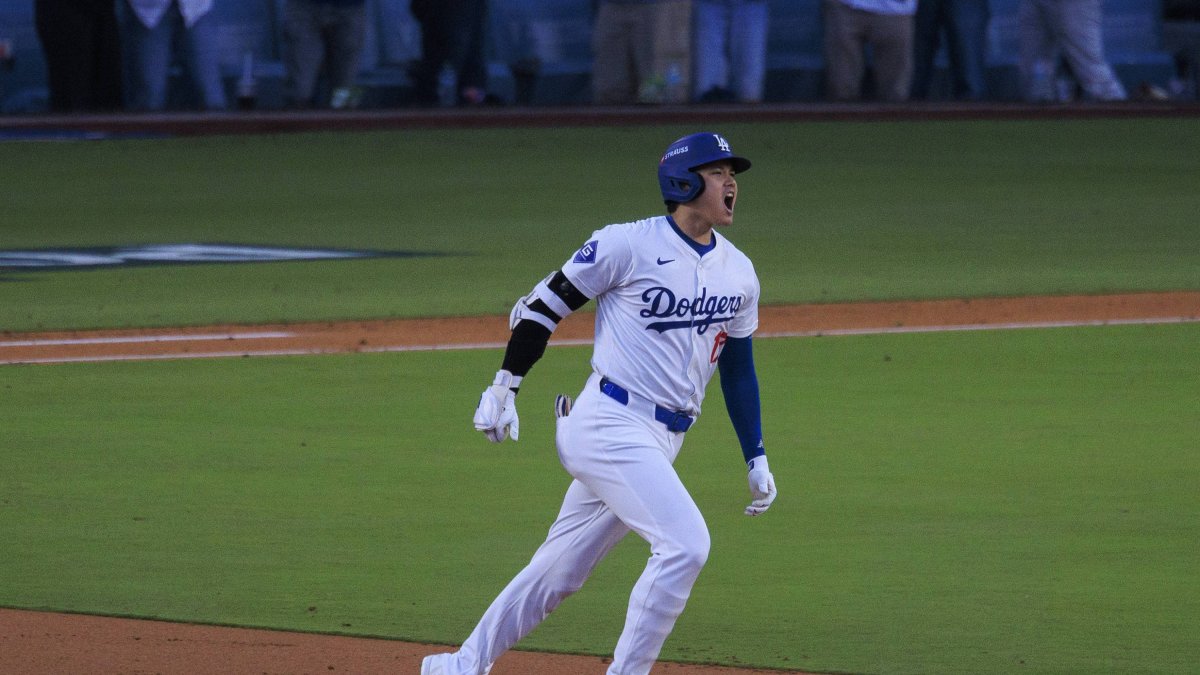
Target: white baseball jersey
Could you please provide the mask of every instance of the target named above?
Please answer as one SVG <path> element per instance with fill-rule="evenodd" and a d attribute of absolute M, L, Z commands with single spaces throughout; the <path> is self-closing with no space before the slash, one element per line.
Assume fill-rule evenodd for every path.
<path fill-rule="evenodd" d="M 593 370 L 623 387 L 667 408 L 699 415 L 706 387 L 717 366 L 717 359 L 727 337 L 748 337 L 757 329 L 760 286 L 751 261 L 728 240 L 713 230 L 716 245 L 702 257 L 664 215 L 630 223 L 610 225 L 593 233 L 591 239 L 561 268 L 565 276 L 583 293 L 597 301 Z"/>
<path fill-rule="evenodd" d="M 555 441 L 561 463 L 574 479 L 546 539 L 526 566 L 496 598 L 457 653 L 432 655 L 423 661 L 422 675 L 484 675 L 500 655 L 536 627 L 564 598 L 579 589 L 597 563 L 631 530 L 650 543 L 652 554 L 630 596 L 625 625 L 607 675 L 648 675 L 682 608 L 709 553 L 711 541 L 702 514 L 672 467 L 686 434 L 656 417 L 658 407 L 697 415 L 726 337 L 749 337 L 757 327 L 758 280 L 749 259 L 716 231 L 714 245 L 702 257 L 665 216 L 598 229 L 561 270 L 579 292 L 597 301 L 596 337 L 591 374 L 568 416 L 558 418 Z M 511 323 L 528 317 L 552 331 L 556 321 L 525 309 L 536 297 L 560 317 L 571 311 L 544 281 L 515 307 Z M 618 397 L 600 388 L 605 377 L 629 393 Z"/>

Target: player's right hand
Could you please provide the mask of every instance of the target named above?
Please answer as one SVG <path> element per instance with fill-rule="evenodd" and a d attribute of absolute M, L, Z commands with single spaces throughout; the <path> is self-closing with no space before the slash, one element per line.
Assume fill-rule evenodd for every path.
<path fill-rule="evenodd" d="M 519 421 L 515 404 L 515 393 L 511 388 L 513 376 L 509 371 L 499 370 L 492 384 L 482 394 L 473 419 L 475 429 L 484 433 L 491 442 L 500 443 L 510 436 L 515 442 L 519 438 Z"/>
<path fill-rule="evenodd" d="M 770 471 L 766 456 L 764 455 L 751 460 L 748 465 L 748 478 L 752 501 L 745 509 L 745 514 L 749 516 L 761 515 L 770 507 L 777 495 L 774 479 Z"/>

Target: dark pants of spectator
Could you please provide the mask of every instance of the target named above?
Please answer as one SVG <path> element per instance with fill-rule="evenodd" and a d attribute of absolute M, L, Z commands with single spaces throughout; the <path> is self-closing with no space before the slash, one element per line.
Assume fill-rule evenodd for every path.
<path fill-rule="evenodd" d="M 946 47 L 951 83 L 951 96 L 958 100 L 980 100 L 986 98 L 986 73 L 987 27 L 990 15 L 988 0 L 920 0 L 914 20 L 914 63 L 912 95 L 914 99 L 929 99 L 936 54 L 943 43 Z"/>
<path fill-rule="evenodd" d="M 41 42 L 47 65 L 51 110 L 57 112 L 108 111 L 120 109 L 122 105 L 122 74 L 119 36 L 114 0 L 35 0 L 34 7 L 36 29 Z"/>
<path fill-rule="evenodd" d="M 126 2 L 122 0 L 119 6 L 118 17 L 121 27 L 127 76 L 125 81 L 127 108 L 134 111 L 159 111 L 168 108 L 170 68 L 177 44 L 191 82 L 194 100 L 191 106 L 209 110 L 220 110 L 226 108 L 226 97 L 221 74 L 217 44 L 219 25 L 211 12 L 200 17 L 189 29 L 177 3 L 172 3 L 155 27 L 146 27 Z"/>
<path fill-rule="evenodd" d="M 601 105 L 621 105 L 637 103 L 653 103 L 684 104 L 690 99 L 692 64 L 692 0 L 658 0 L 654 2 L 598 2 L 591 44 L 593 53 L 592 84 L 592 102 Z"/>
<path fill-rule="evenodd" d="M 484 46 L 487 6 L 486 0 L 412 0 L 410 10 L 421 26 L 423 52 L 422 57 L 412 72 L 417 103 L 428 105 L 438 102 L 438 82 L 443 66 L 449 64 L 457 76 L 456 103 L 481 103 L 487 89 L 487 76 L 484 58 Z"/>
<path fill-rule="evenodd" d="M 836 0 L 824 0 L 825 50 L 828 97 L 834 100 L 855 100 L 863 97 L 862 83 L 866 67 L 865 47 L 870 46 L 876 98 L 892 102 L 908 100 L 911 88 L 913 55 L 913 17 L 909 15 L 893 15 L 870 12 L 853 8 Z"/>
<path fill-rule="evenodd" d="M 339 89 L 352 86 L 356 81 L 365 40 L 366 20 L 364 3 L 324 3 L 311 0 L 288 0 L 284 14 L 284 32 L 286 75 L 285 95 L 290 106 L 304 108 L 312 106 L 329 107 L 331 100 L 314 101 L 318 81 L 323 67 L 331 94 Z"/>

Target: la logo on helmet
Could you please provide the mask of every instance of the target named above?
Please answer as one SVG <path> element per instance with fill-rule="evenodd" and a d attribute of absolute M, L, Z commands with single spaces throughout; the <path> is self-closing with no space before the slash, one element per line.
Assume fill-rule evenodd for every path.
<path fill-rule="evenodd" d="M 721 136 L 717 134 L 713 134 L 717 142 L 719 149 L 724 152 L 731 152 L 730 146 L 726 140 Z"/>

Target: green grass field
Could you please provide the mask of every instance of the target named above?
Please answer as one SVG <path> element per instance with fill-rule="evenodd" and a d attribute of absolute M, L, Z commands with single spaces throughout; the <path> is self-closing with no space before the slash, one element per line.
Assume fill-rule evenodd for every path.
<path fill-rule="evenodd" d="M 1200 459 L 1194 451 L 1200 360 L 1185 358 L 1200 338 L 1200 325 L 1179 325 L 760 341 L 767 437 L 782 496 L 763 519 L 744 518 L 744 472 L 717 388 L 678 465 L 710 524 L 715 548 L 664 658 L 855 673 L 1190 672 L 1200 648 L 1194 564 L 1200 552 Z M 14 553 L 0 558 L 0 604 L 450 642 L 463 639 L 485 606 L 540 542 L 568 480 L 554 457 L 550 405 L 555 390 L 577 385 L 585 374 L 587 348 L 553 348 L 522 393 L 523 433 L 519 444 L 498 448 L 477 437 L 467 424 L 479 373 L 494 367 L 495 351 L 4 368 L 6 411 L 0 534 Z M 620 629 L 627 594 L 648 550 L 633 537 L 604 562 L 591 582 L 523 643 L 522 648 L 606 654 Z"/>
<path fill-rule="evenodd" d="M 1200 324 L 763 340 L 756 342 L 767 444 L 782 495 L 765 517 L 745 519 L 745 472 L 716 385 L 677 465 L 710 524 L 714 551 L 663 658 L 838 673 L 1190 673 L 1200 661 L 1200 598 L 1194 567 L 1200 556 L 1200 458 L 1195 451 L 1200 404 Z M 553 452 L 552 394 L 578 387 L 588 370 L 586 347 L 555 347 L 521 389 L 522 441 L 493 447 L 469 428 L 470 413 L 501 355 L 482 351 L 0 367 L 0 605 L 457 643 L 544 536 L 568 481 Z M 440 252 L 429 258 L 28 273 L 0 270 L 0 330 L 500 313 L 601 225 L 657 212 L 654 154 L 691 127 L 369 133 L 60 144 L 0 144 L 0 164 L 11 168 L 0 185 L 0 249 L 201 241 Z M 1194 119 L 1051 122 L 746 124 L 722 127 L 737 150 L 755 160 L 730 237 L 755 260 L 766 303 L 1200 289 L 1199 136 Z M 520 645 L 526 649 L 609 654 L 648 548 L 633 538 L 616 549 L 584 588 Z"/>
<path fill-rule="evenodd" d="M 654 166 L 661 148 L 691 127 L 402 132 L 0 145 L 3 248 L 219 242 L 442 252 L 445 257 L 325 263 L 149 268 L 63 273 L 0 273 L 0 327 L 12 330 L 457 314 L 502 313 L 542 275 L 557 267 L 598 227 L 660 212 Z M 1194 217 L 1200 210 L 1200 119 L 1147 119 L 1048 122 L 836 123 L 730 125 L 725 130 L 736 150 L 756 161 L 741 181 L 738 221 L 728 234 L 754 259 L 768 303 L 1200 288 L 1200 241 Z"/>

